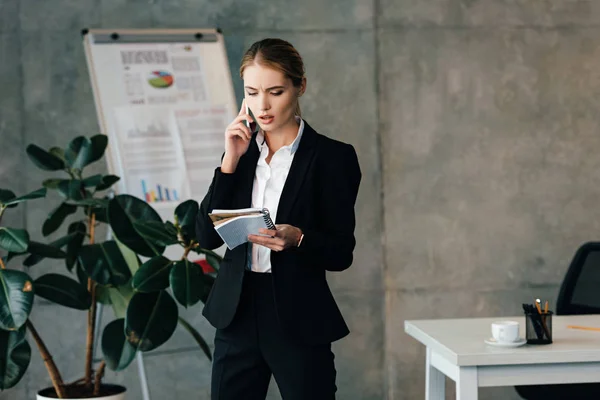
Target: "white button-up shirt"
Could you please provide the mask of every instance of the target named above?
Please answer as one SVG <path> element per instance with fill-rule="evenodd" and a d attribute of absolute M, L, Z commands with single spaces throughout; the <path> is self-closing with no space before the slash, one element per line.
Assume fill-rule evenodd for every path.
<path fill-rule="evenodd" d="M 267 208 L 274 222 L 276 217 L 281 194 L 291 166 L 295 153 L 298 148 L 304 128 L 304 122 L 298 115 L 296 119 L 299 123 L 299 129 L 296 137 L 292 143 L 282 147 L 273 154 L 270 163 L 265 162 L 270 152 L 263 133 L 260 129 L 256 138 L 260 154 L 256 169 L 253 186 L 252 199 L 252 207 L 259 208 Z M 250 243 L 251 247 L 251 270 L 256 272 L 271 273 L 271 268 L 270 256 L 271 250 L 263 246 Z"/>

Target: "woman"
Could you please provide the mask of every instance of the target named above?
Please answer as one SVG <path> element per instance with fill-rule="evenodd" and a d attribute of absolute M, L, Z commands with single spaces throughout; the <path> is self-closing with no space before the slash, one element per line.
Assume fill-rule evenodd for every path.
<path fill-rule="evenodd" d="M 275 230 L 262 230 L 260 235 L 249 235 L 249 242 L 226 252 L 217 278 L 202 313 L 217 329 L 211 384 L 213 400 L 240 400 L 265 399 L 272 373 L 284 400 L 305 400 L 334 399 L 336 390 L 334 358 L 330 343 L 347 335 L 349 331 L 326 282 L 326 271 L 341 271 L 350 267 L 353 259 L 355 218 L 354 210 L 361 174 L 355 150 L 352 146 L 328 138 L 315 132 L 300 116 L 299 99 L 307 88 L 302 59 L 291 43 L 278 39 L 265 39 L 253 44 L 243 57 L 240 73 L 244 83 L 245 98 L 239 113 L 225 131 L 225 152 L 206 196 L 201 204 L 197 220 L 197 230 L 200 246 L 213 250 L 223 244 L 208 216 L 213 209 L 232 209 L 252 207 L 268 208 L 275 221 Z M 256 122 L 246 111 L 246 104 L 256 118 Z M 253 133 L 245 122 L 260 129 Z"/>

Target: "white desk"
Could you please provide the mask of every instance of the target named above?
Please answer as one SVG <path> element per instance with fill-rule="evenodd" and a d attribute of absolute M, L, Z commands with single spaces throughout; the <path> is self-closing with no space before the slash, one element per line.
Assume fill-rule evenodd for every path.
<path fill-rule="evenodd" d="M 559 383 L 579 383 L 600 382 L 600 332 L 567 329 L 566 325 L 576 325 L 600 327 L 600 315 L 588 315 L 586 316 L 553 316 L 553 345 L 527 345 L 517 348 L 497 348 L 485 344 L 484 340 L 491 337 L 491 322 L 501 320 L 519 320 L 521 337 L 525 337 L 525 317 L 423 320 L 405 321 L 405 332 L 427 347 L 426 366 L 426 400 L 443 400 L 445 396 L 445 375 L 456 382 L 456 400 L 477 400 L 479 387 L 508 386 Z"/>

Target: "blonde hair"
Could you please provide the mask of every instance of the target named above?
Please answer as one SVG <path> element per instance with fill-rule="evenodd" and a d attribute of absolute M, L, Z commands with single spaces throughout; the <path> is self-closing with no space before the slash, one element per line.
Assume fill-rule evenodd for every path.
<path fill-rule="evenodd" d="M 240 69 L 240 76 L 243 80 L 243 73 L 245 68 L 255 62 L 275 69 L 283 73 L 286 77 L 290 78 L 295 87 L 301 87 L 305 72 L 303 61 L 298 51 L 294 48 L 292 44 L 284 40 L 275 38 L 266 38 L 251 45 L 242 58 Z M 295 114 L 301 116 L 299 101 L 296 104 Z"/>

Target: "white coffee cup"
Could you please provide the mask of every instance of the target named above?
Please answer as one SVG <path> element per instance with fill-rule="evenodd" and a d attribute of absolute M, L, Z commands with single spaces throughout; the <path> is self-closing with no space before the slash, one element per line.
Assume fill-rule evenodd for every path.
<path fill-rule="evenodd" d="M 492 336 L 496 341 L 505 343 L 514 342 L 519 339 L 519 323 L 515 321 L 506 320 L 504 321 L 497 321 L 493 323 L 491 327 L 492 331 Z"/>

